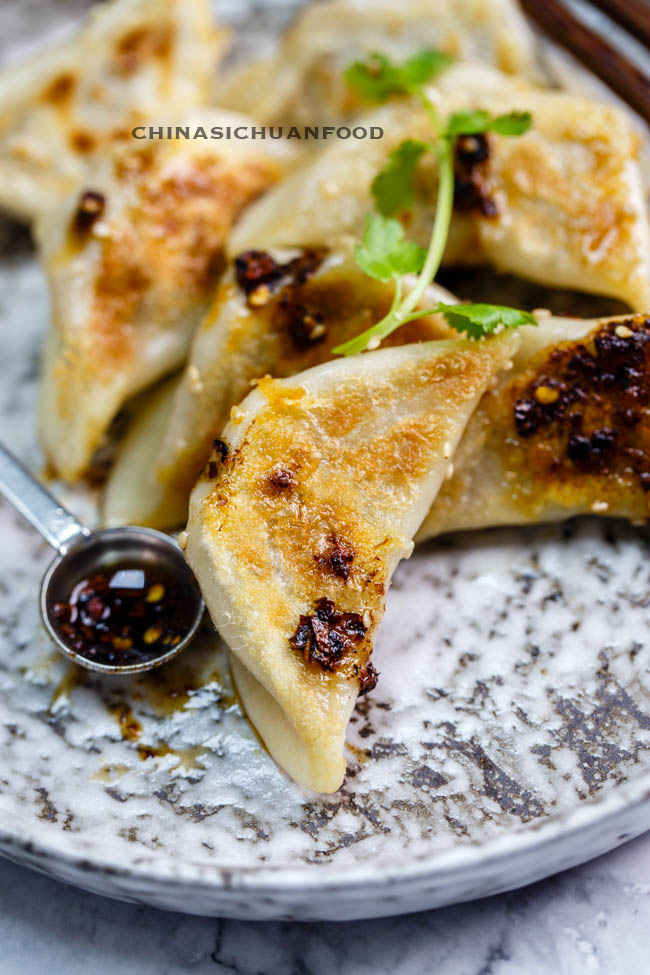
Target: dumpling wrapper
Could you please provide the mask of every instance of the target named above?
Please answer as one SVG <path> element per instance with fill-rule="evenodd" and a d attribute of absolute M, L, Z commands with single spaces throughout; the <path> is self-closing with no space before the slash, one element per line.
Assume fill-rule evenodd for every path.
<path fill-rule="evenodd" d="M 341 124 L 368 107 L 351 92 L 344 81 L 344 70 L 353 62 L 379 50 L 400 62 L 425 48 L 436 48 L 465 61 L 487 63 L 509 74 L 540 78 L 534 36 L 518 5 L 512 0 L 403 0 L 398 5 L 392 0 L 332 0 L 310 5 L 302 12 L 271 57 L 245 65 L 219 81 L 217 96 L 219 104 L 254 115 L 265 123 L 304 126 Z"/>
<path fill-rule="evenodd" d="M 232 408 L 248 394 L 252 381 L 266 375 L 286 377 L 333 358 L 332 348 L 362 331 L 389 311 L 393 293 L 393 283 L 382 284 L 366 276 L 354 263 L 353 248 L 349 244 L 327 254 L 294 251 L 283 255 L 274 252 L 278 262 L 297 261 L 272 290 L 262 282 L 247 295 L 231 267 L 220 282 L 211 306 L 193 338 L 188 361 L 179 383 L 155 392 L 133 422 L 122 441 L 107 484 L 104 505 L 104 522 L 116 525 L 132 523 L 167 529 L 186 522 L 189 495 L 211 452 L 213 440 L 221 434 Z M 440 315 L 404 325 L 386 341 L 386 346 L 445 337 L 453 334 Z M 433 285 L 421 301 L 426 308 L 439 301 L 454 302 L 455 298 L 442 288 Z"/>
<path fill-rule="evenodd" d="M 191 496 L 185 555 L 199 582 L 214 623 L 236 658 L 234 672 L 242 702 L 271 755 L 301 786 L 328 793 L 340 787 L 346 768 L 343 752 L 347 724 L 359 692 L 375 685 L 370 660 L 374 638 L 383 614 L 386 591 L 397 563 L 412 552 L 412 538 L 441 484 L 459 438 L 479 398 L 496 372 L 506 365 L 518 341 L 516 333 L 481 342 L 458 340 L 415 344 L 328 362 L 289 379 L 263 379 L 226 426 L 223 438 Z"/>
<path fill-rule="evenodd" d="M 21 65 L 11 66 L 0 74 L 0 209 L 29 222 L 80 184 L 90 166 L 115 144 L 133 143 L 132 128 L 156 117 L 176 121 L 180 115 L 208 101 L 216 66 L 225 49 L 227 34 L 213 25 L 209 0 L 113 0 L 92 9 L 80 31 L 67 41 L 38 53 Z"/>
<path fill-rule="evenodd" d="M 626 113 L 616 107 L 563 93 L 542 90 L 483 66 L 460 64 L 445 71 L 427 91 L 443 116 L 460 109 L 483 108 L 498 115 L 512 110 L 529 110 L 534 118 L 531 129 L 518 139 L 489 134 L 487 159 L 463 172 L 476 188 L 475 199 L 465 200 L 465 209 L 456 206 L 445 256 L 446 264 L 490 263 L 497 268 L 552 287 L 563 287 L 618 298 L 637 311 L 650 308 L 650 236 L 639 161 L 640 139 Z M 248 249 L 275 246 L 319 246 L 322 241 L 332 242 L 343 235 L 362 236 L 366 213 L 372 211 L 371 181 L 390 153 L 403 139 L 432 139 L 431 124 L 417 101 L 401 98 L 358 120 L 365 127 L 378 126 L 384 130 L 383 139 L 335 140 L 293 170 L 287 179 L 249 210 L 229 239 L 229 253 L 233 256 Z M 409 234 L 425 247 L 430 234 L 434 212 L 436 175 L 429 160 L 420 167 L 416 199 L 409 224 Z M 497 213 L 485 214 L 486 206 Z"/>
<path fill-rule="evenodd" d="M 650 496 L 650 319 L 644 315 L 595 320 L 543 318 L 537 328 L 520 328 L 521 344 L 510 373 L 484 394 L 455 454 L 453 476 L 445 482 L 417 537 L 419 541 L 453 530 L 562 520 L 579 514 L 597 514 L 646 521 Z"/>
<path fill-rule="evenodd" d="M 76 480 L 88 467 L 109 426 L 125 401 L 183 363 L 194 329 L 207 308 L 225 263 L 223 255 L 224 240 L 241 210 L 280 176 L 291 157 L 285 144 L 236 141 L 148 140 L 136 146 L 115 152 L 98 166 L 82 189 L 48 211 L 37 224 L 37 237 L 50 288 L 52 325 L 45 352 L 40 405 L 40 433 L 46 453 L 54 469 L 67 480 Z M 213 110 L 201 116 L 202 125 L 250 123 L 249 119 Z M 88 200 L 92 208 L 89 217 L 84 212 Z"/>

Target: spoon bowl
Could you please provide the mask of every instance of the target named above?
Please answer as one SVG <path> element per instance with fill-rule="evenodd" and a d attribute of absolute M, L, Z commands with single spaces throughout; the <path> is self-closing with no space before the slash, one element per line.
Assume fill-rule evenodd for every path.
<path fill-rule="evenodd" d="M 176 657 L 190 643 L 206 610 L 197 582 L 174 538 L 149 528 L 128 526 L 91 531 L 66 510 L 8 449 L 0 443 L 0 492 L 58 553 L 42 579 L 40 598 L 41 615 L 46 628 L 61 653 L 82 667 L 107 674 L 123 675 L 148 671 Z"/>
<path fill-rule="evenodd" d="M 180 548 L 173 538 L 155 530 L 136 526 L 103 529 L 83 537 L 63 555 L 58 555 L 49 566 L 42 580 L 40 598 L 41 615 L 45 626 L 60 651 L 67 657 L 85 668 L 102 673 L 123 675 L 143 672 L 166 663 L 183 651 L 194 636 L 203 616 L 204 604 L 198 585 L 192 572 L 185 561 Z M 99 573 L 107 574 L 127 563 L 135 571 L 140 568 L 146 576 L 153 570 L 174 580 L 182 595 L 190 622 L 184 629 L 181 640 L 163 653 L 143 657 L 140 661 L 122 664 L 101 662 L 75 650 L 61 633 L 56 607 L 67 602 L 75 586 L 82 580 L 88 579 Z"/>

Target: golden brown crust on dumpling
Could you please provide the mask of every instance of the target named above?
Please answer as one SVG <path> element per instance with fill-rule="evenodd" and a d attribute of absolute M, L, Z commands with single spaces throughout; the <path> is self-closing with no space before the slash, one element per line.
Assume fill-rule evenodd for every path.
<path fill-rule="evenodd" d="M 434 0 L 332 0 L 307 5 L 285 36 L 276 54 L 265 61 L 255 62 L 235 71 L 219 88 L 220 103 L 239 111 L 249 112 L 270 124 L 329 125 L 344 122 L 367 108 L 345 83 L 344 71 L 349 64 L 379 50 L 399 62 L 425 48 L 436 48 L 462 60 L 489 64 L 511 74 L 538 77 L 533 34 L 514 0 Z"/>
<path fill-rule="evenodd" d="M 132 128 L 159 118 L 161 113 L 172 123 L 189 110 L 208 103 L 213 73 L 225 47 L 226 34 L 213 26 L 208 0 L 115 0 L 94 7 L 76 36 L 18 66 L 7 69 L 0 77 L 0 206 L 17 217 L 33 220 L 80 185 L 92 164 L 114 148 L 133 143 Z"/>
<path fill-rule="evenodd" d="M 105 512 L 110 523 L 122 521 L 130 504 L 134 510 L 126 518 L 158 527 L 172 527 L 186 520 L 187 502 L 192 488 L 209 455 L 213 439 L 221 434 L 232 407 L 249 393 L 251 382 L 266 374 L 276 377 L 291 375 L 333 358 L 332 348 L 362 331 L 385 314 L 392 300 L 392 284 L 382 284 L 368 277 L 355 265 L 351 246 L 328 253 L 310 249 L 285 254 L 251 251 L 240 255 L 219 285 L 210 308 L 194 336 L 189 359 L 169 409 L 163 434 L 155 410 L 133 424 L 127 435 L 109 481 Z M 439 315 L 403 325 L 384 344 L 397 345 L 449 336 L 450 329 Z M 159 441 L 147 448 L 152 461 L 145 468 L 131 456 L 142 457 L 142 444 L 152 440 L 154 427 Z M 448 293 L 432 289 L 423 300 L 429 307 L 438 300 L 454 301 Z"/>
<path fill-rule="evenodd" d="M 110 236 L 99 240 L 100 263 L 95 283 L 90 324 L 90 341 L 97 340 L 97 368 L 115 369 L 121 360 L 130 360 L 134 352 L 129 324 L 136 320 L 139 308 L 148 302 L 150 290 L 164 287 L 170 303 L 160 310 L 163 323 L 178 316 L 174 304 L 191 306 L 209 300 L 224 266 L 223 244 L 232 223 L 246 205 L 256 198 L 278 175 L 277 167 L 262 159 L 241 161 L 234 168 L 231 161 L 212 156 L 191 158 L 170 170 L 157 166 L 157 156 L 152 150 L 135 154 L 125 154 L 116 164 L 116 178 L 129 186 L 133 201 L 111 228 Z"/>
<path fill-rule="evenodd" d="M 625 516 L 634 519 L 647 518 L 650 486 L 650 426 L 647 418 L 650 399 L 650 320 L 644 314 L 590 323 L 566 322 L 567 338 L 539 349 L 494 390 L 486 392 L 465 433 L 456 455 L 454 476 L 444 484 L 420 532 L 421 539 L 448 530 L 496 524 L 558 519 L 582 512 Z M 585 334 L 569 338 L 572 328 Z"/>
<path fill-rule="evenodd" d="M 411 552 L 411 538 L 444 476 L 449 459 L 479 395 L 516 346 L 516 335 L 485 342 L 436 342 L 391 349 L 325 364 L 286 380 L 265 379 L 233 414 L 191 498 L 186 555 L 198 578 L 215 623 L 236 656 L 279 705 L 293 731 L 270 744 L 258 715 L 256 723 L 272 753 L 301 782 L 326 791 L 337 787 L 343 774 L 342 745 L 350 710 L 359 692 L 368 690 L 377 678 L 369 664 L 375 633 L 383 613 L 386 589 L 398 560 Z"/>
<path fill-rule="evenodd" d="M 185 355 L 194 328 L 206 308 L 224 265 L 223 246 L 229 229 L 246 205 L 277 179 L 283 167 L 279 155 L 210 143 L 155 143 L 117 153 L 83 191 L 48 215 L 39 226 L 39 237 L 51 289 L 55 342 L 45 368 L 46 395 L 42 418 L 43 440 L 54 467 L 69 480 L 83 472 L 117 410 L 130 397 L 179 365 Z"/>
<path fill-rule="evenodd" d="M 333 358 L 332 348 L 362 331 L 387 312 L 391 301 L 391 289 L 346 266 L 333 268 L 329 273 L 307 277 L 303 282 L 287 281 L 262 304 L 256 304 L 255 293 L 242 301 L 241 285 L 229 278 L 221 284 L 210 311 L 201 327 L 206 330 L 211 327 L 224 304 L 238 303 L 241 309 L 238 318 L 231 323 L 229 340 L 223 353 L 223 369 L 228 369 L 230 378 L 227 395 L 218 397 L 218 408 L 215 403 L 215 392 L 208 381 L 197 389 L 196 420 L 192 425 L 193 435 L 182 439 L 176 457 L 160 467 L 161 479 L 170 470 L 175 490 L 187 496 L 205 462 L 212 440 L 224 427 L 232 406 L 245 396 L 252 380 L 267 372 L 276 377 L 289 376 Z M 408 324 L 391 335 L 384 345 L 393 346 L 441 337 L 447 333 L 437 319 L 426 318 Z"/>
<path fill-rule="evenodd" d="M 560 92 L 543 90 L 478 64 L 458 64 L 443 73 L 427 91 L 443 118 L 456 111 L 480 107 L 494 114 L 525 110 L 532 112 L 532 128 L 518 139 L 490 134 L 485 159 L 457 168 L 455 208 L 444 260 L 451 264 L 486 264 L 553 287 L 563 287 L 618 298 L 636 311 L 650 308 L 650 234 L 639 160 L 639 137 L 628 116 L 620 108 Z M 417 101 L 404 99 L 380 107 L 359 120 L 366 126 L 383 127 L 383 139 L 325 143 L 322 151 L 296 168 L 285 181 L 249 211 L 231 237 L 228 248 L 231 254 L 253 247 L 318 246 L 346 235 L 361 237 L 366 214 L 372 209 L 371 181 L 393 148 L 405 138 L 432 139 L 431 124 Z M 416 201 L 407 216 L 409 235 L 425 247 L 431 233 L 436 174 L 427 159 L 416 173 Z"/>

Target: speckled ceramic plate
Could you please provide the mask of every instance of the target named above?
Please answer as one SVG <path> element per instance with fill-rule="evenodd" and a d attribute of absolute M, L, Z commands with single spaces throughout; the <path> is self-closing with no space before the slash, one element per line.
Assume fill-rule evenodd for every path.
<path fill-rule="evenodd" d="M 9 857 L 94 891 L 189 912 L 253 918 L 355 918 L 417 910 L 514 887 L 601 853 L 650 826 L 650 609 L 647 532 L 623 525 L 589 522 L 541 529 L 477 533 L 420 549 L 397 573 L 375 656 L 382 679 L 376 691 L 360 703 L 351 722 L 346 783 L 333 797 L 307 794 L 287 779 L 262 749 L 233 697 L 223 648 L 209 628 L 189 652 L 162 671 L 128 680 L 78 673 L 56 655 L 39 621 L 36 591 L 51 554 L 4 504 L 0 505 L 0 849 Z M 11 224 L 0 225 L 0 435 L 36 469 L 41 462 L 33 431 L 37 361 L 48 314 L 45 288 L 26 233 Z M 92 497 L 65 497 L 82 517 L 92 518 Z M 552 298 L 561 310 L 571 310 L 569 295 Z M 43 12 L 33 0 L 20 9 Z"/>

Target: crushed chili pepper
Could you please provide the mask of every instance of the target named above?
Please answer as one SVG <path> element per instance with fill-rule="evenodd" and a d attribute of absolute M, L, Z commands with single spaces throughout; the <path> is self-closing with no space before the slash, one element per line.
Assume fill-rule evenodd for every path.
<path fill-rule="evenodd" d="M 234 261 L 235 275 L 238 283 L 247 296 L 250 304 L 256 305 L 255 295 L 265 289 L 264 294 L 269 296 L 279 286 L 299 286 L 305 283 L 320 265 L 325 255 L 324 250 L 306 249 L 301 254 L 285 263 L 278 262 L 268 252 L 252 250 L 241 253 Z"/>
<path fill-rule="evenodd" d="M 210 460 L 207 465 L 206 472 L 208 478 L 212 480 L 218 476 L 221 466 L 227 458 L 229 450 L 228 445 L 222 440 L 217 438 L 213 440 L 213 448 L 218 455 L 216 460 Z"/>
<path fill-rule="evenodd" d="M 344 541 L 340 539 L 335 535 L 330 535 L 327 539 L 327 546 L 324 551 L 318 553 L 313 557 L 317 563 L 339 577 L 346 581 L 349 579 L 350 571 L 350 566 L 355 557 L 353 549 Z"/>
<path fill-rule="evenodd" d="M 496 216 L 498 212 L 497 206 L 490 193 L 490 189 L 485 165 L 489 158 L 490 146 L 486 134 L 459 135 L 456 145 L 454 164 L 454 207 L 462 211 L 477 210 L 486 217 Z"/>
<path fill-rule="evenodd" d="M 104 211 L 106 202 L 104 195 L 99 192 L 92 190 L 88 190 L 81 193 L 74 217 L 74 227 L 79 232 L 87 232 L 92 226 L 102 215 Z"/>
<path fill-rule="evenodd" d="M 275 467 L 269 474 L 267 479 L 270 485 L 280 491 L 284 491 L 294 486 L 297 483 L 291 471 L 280 467 Z"/>
<path fill-rule="evenodd" d="M 366 630 L 362 617 L 356 613 L 338 612 L 332 600 L 322 597 L 315 604 L 315 613 L 308 615 L 301 615 L 295 634 L 289 641 L 292 646 L 303 655 L 306 662 L 315 663 L 326 671 L 335 671 L 347 651 L 355 651 L 355 644 L 359 644 L 364 638 Z"/>
<path fill-rule="evenodd" d="M 213 447 L 218 453 L 220 457 L 222 464 L 227 458 L 229 449 L 227 444 L 222 440 L 218 438 L 213 440 Z"/>
<path fill-rule="evenodd" d="M 53 607 L 53 625 L 60 638 L 78 654 L 97 663 L 116 665 L 128 665 L 150 660 L 167 653 L 182 640 L 192 625 L 192 601 L 185 589 L 172 574 L 158 567 L 153 569 L 131 562 L 114 564 L 104 572 L 97 573 L 76 583 L 66 601 L 55 603 Z"/>
<path fill-rule="evenodd" d="M 360 686 L 359 691 L 359 696 L 363 696 L 373 690 L 377 685 L 380 674 L 379 674 L 371 662 L 368 662 L 365 668 L 360 672 L 359 677 Z"/>
<path fill-rule="evenodd" d="M 547 469 L 556 475 L 563 470 L 572 476 L 579 474 L 618 475 L 625 478 L 637 477 L 643 490 L 647 490 L 649 460 L 647 443 L 642 430 L 637 429 L 650 402 L 650 319 L 640 317 L 605 323 L 581 341 L 563 343 L 553 348 L 540 363 L 533 377 L 516 388 L 512 415 L 515 430 L 523 447 L 533 453 L 538 442 L 545 448 L 537 455 Z"/>

